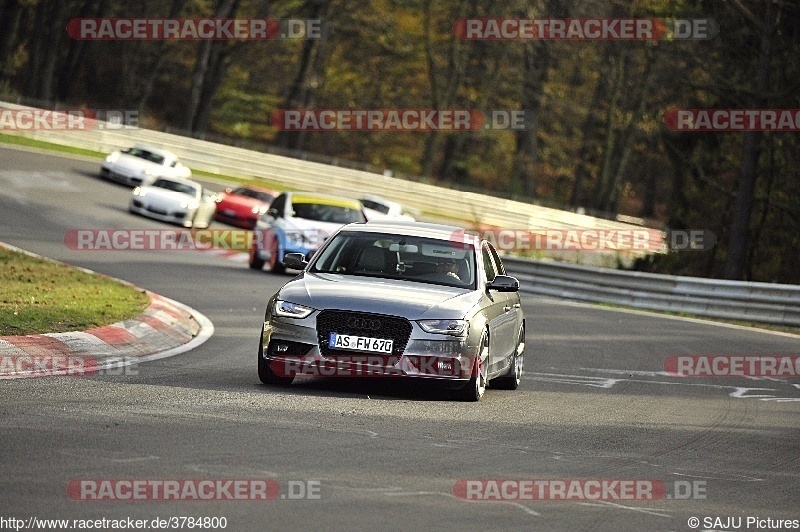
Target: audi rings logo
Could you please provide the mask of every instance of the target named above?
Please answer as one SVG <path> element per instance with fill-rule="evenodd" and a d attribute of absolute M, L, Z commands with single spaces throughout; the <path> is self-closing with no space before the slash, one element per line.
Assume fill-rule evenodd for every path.
<path fill-rule="evenodd" d="M 356 317 L 352 317 L 347 319 L 346 325 L 355 329 L 372 330 L 377 330 L 381 328 L 381 324 L 380 320 L 374 319 Z"/>

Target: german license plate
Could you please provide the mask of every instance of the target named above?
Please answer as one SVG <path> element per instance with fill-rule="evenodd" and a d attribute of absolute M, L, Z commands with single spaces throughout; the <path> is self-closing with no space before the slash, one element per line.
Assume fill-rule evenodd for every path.
<path fill-rule="evenodd" d="M 393 340 L 349 335 L 344 335 L 336 333 L 330 333 L 329 342 L 329 347 L 336 349 L 370 352 L 385 353 L 391 353 L 393 346 Z"/>

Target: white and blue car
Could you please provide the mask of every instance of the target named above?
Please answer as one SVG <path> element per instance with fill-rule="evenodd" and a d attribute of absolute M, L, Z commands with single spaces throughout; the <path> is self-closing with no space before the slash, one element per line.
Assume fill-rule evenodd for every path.
<path fill-rule="evenodd" d="M 317 193 L 285 192 L 273 200 L 267 212 L 257 221 L 250 256 L 250 268 L 260 270 L 267 264 L 272 273 L 285 273 L 283 259 L 287 253 L 299 253 L 309 258 L 332 234 L 346 224 L 367 221 L 361 203 L 353 199 Z"/>

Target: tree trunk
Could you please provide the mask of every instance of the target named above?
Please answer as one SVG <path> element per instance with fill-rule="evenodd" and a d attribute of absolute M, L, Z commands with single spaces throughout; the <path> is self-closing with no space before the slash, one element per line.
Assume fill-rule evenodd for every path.
<path fill-rule="evenodd" d="M 321 39 L 306 39 L 303 43 L 298 70 L 283 99 L 282 109 L 312 109 L 315 103 L 317 91 L 321 83 L 324 73 L 329 45 L 327 38 Z M 279 146 L 294 150 L 302 150 L 304 146 L 307 132 L 303 131 L 279 131 L 274 142 Z M 326 16 L 330 7 L 330 2 L 325 0 L 307 0 L 303 12 L 308 13 L 308 19 L 321 19 Z"/>
<path fill-rule="evenodd" d="M 533 199 L 536 195 L 536 184 L 535 165 L 538 159 L 538 122 L 544 86 L 547 80 L 551 57 L 549 44 L 545 41 L 536 41 L 525 44 L 525 78 L 523 82 L 523 89 L 522 106 L 526 114 L 526 128 L 516 133 L 516 146 L 512 173 L 510 179 L 510 187 L 513 191 L 519 185 L 524 196 Z"/>
<path fill-rule="evenodd" d="M 432 108 L 436 110 L 446 109 L 453 105 L 457 90 L 463 83 L 465 70 L 470 47 L 463 46 L 455 36 L 450 36 L 449 45 L 448 64 L 444 72 L 445 83 L 443 87 L 438 77 L 433 42 L 431 23 L 431 0 L 426 0 L 424 4 L 424 19 L 425 49 L 431 93 Z M 434 163 L 441 139 L 441 133 L 437 130 L 431 130 L 425 137 L 422 156 L 420 164 L 422 176 L 429 176 L 434 174 Z"/>
<path fill-rule="evenodd" d="M 581 128 L 582 134 L 581 145 L 575 170 L 575 178 L 569 202 L 571 206 L 579 206 L 582 201 L 582 188 L 584 183 L 591 178 L 587 163 L 592 151 L 593 140 L 596 136 L 595 132 L 597 131 L 599 124 L 596 111 L 602 98 L 603 90 L 603 79 L 599 79 L 589 106 L 587 115 Z"/>
<path fill-rule="evenodd" d="M 193 75 L 185 124 L 186 133 L 194 135 L 197 130 L 198 113 L 204 99 L 211 97 L 205 86 L 208 78 L 213 50 L 226 44 L 210 40 L 204 40 L 201 44 Z M 233 16 L 238 7 L 239 0 L 218 0 L 214 18 L 229 18 Z"/>
<path fill-rule="evenodd" d="M 14 74 L 14 72 L 11 62 L 17 46 L 17 37 L 24 8 L 21 0 L 6 0 L 0 9 L 0 91 L 4 90 Z"/>
<path fill-rule="evenodd" d="M 734 280 L 743 280 L 747 269 L 748 256 L 747 252 L 754 197 L 759 166 L 761 132 L 749 131 L 744 133 L 741 175 L 735 200 L 731 223 L 727 257 L 724 272 L 725 279 Z M 756 95 L 752 102 L 754 108 L 759 108 L 766 104 L 765 94 L 769 88 L 770 78 L 770 64 L 772 52 L 772 41 L 775 29 L 775 14 L 774 5 L 771 0 L 766 0 L 760 39 L 758 69 L 756 76 Z"/>

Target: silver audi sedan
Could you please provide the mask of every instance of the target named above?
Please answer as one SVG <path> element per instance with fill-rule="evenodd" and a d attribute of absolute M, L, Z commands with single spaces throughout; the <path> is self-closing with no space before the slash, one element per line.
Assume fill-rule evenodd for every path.
<path fill-rule="evenodd" d="M 337 377 L 397 377 L 432 380 L 455 391 L 462 401 L 480 401 L 487 387 L 513 389 L 519 387 L 524 361 L 525 318 L 520 304 L 518 279 L 507 276 L 501 261 L 491 244 L 465 233 L 461 228 L 423 223 L 381 221 L 346 225 L 333 235 L 309 260 L 300 253 L 286 254 L 284 266 L 303 271 L 285 285 L 268 301 L 258 349 L 258 373 L 263 384 L 288 385 L 298 376 Z"/>

